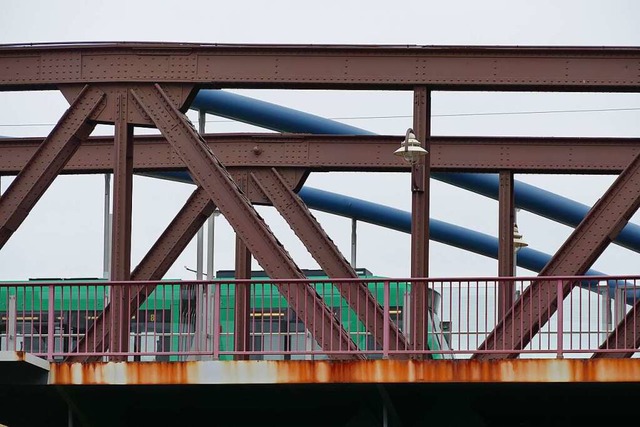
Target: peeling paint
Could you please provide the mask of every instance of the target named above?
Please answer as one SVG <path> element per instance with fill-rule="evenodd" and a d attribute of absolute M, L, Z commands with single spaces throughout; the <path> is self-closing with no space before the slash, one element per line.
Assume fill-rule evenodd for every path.
<path fill-rule="evenodd" d="M 464 360 L 443 361 L 397 360 L 341 361 L 198 361 L 176 362 L 121 362 L 67 363 L 51 364 L 48 383 L 58 385 L 75 384 L 79 385 L 100 384 L 230 384 L 371 383 L 404 383 L 419 382 L 442 383 L 475 382 L 513 382 L 536 383 L 565 382 L 629 382 L 640 381 L 640 359 L 547 359 L 543 360 L 494 360 L 486 361 Z"/>

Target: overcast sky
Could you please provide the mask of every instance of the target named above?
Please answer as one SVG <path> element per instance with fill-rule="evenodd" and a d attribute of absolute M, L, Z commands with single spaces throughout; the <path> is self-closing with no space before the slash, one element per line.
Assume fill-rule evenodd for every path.
<path fill-rule="evenodd" d="M 0 16 L 0 43 L 120 41 L 144 41 L 230 43 L 480 45 L 640 46 L 639 1 L 403 1 L 225 1 L 43 1 L 3 0 Z M 433 93 L 433 135 L 607 136 L 640 137 L 640 94 L 458 93 Z M 0 253 L 0 280 L 22 280 L 34 277 L 102 277 L 102 224 L 104 176 L 59 176 Z M 240 91 L 235 92 L 345 122 L 377 133 L 402 135 L 411 124 L 412 96 L 407 92 L 269 91 Z M 132 268 L 138 263 L 194 189 L 191 185 L 135 176 L 134 193 Z M 0 92 L 0 136 L 46 135 L 68 105 L 58 92 Z M 408 174 L 321 173 L 311 175 L 305 186 L 346 194 L 409 211 L 411 195 Z M 431 179 L 431 217 L 496 236 L 498 202 Z M 367 224 L 358 224 L 358 265 L 384 276 L 405 277 L 409 275 L 409 235 Z M 495 260 L 432 242 L 430 268 L 432 276 L 495 276 L 498 270 Z M 588 204 L 594 204 L 615 177 L 516 175 L 517 179 Z M 569 234 L 570 228 L 522 211 L 517 215 L 520 231 L 533 248 L 552 254 Z M 257 208 L 301 268 L 317 268 L 317 264 L 272 207 Z M 612 245 L 593 267 L 608 274 L 638 274 L 638 254 Z M 221 216 L 216 221 L 215 269 L 233 269 L 234 232 Z M 350 252 L 350 219 L 313 212 L 348 259 Z M 196 277 L 183 266 L 195 268 L 195 238 L 165 277 L 188 279 Z M 254 127 L 208 116 L 207 132 L 259 131 Z M 111 134 L 112 127 L 99 127 L 94 134 Z M 3 176 L 0 188 L 5 191 L 12 179 Z M 535 112 L 539 113 L 481 115 L 485 113 Z M 579 110 L 604 110 L 627 109 L 623 111 L 575 112 Z M 531 271 L 519 270 L 519 275 L 533 275 Z M 196 114 L 190 110 L 189 117 L 196 121 Z M 632 221 L 640 223 L 639 214 Z"/>

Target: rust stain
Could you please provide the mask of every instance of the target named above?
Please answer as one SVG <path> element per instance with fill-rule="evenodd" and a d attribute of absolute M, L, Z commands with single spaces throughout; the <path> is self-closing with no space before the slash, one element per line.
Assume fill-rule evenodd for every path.
<path fill-rule="evenodd" d="M 199 361 L 177 362 L 121 362 L 67 363 L 51 364 L 50 384 L 212 384 L 339 383 L 399 383 L 420 382 L 443 383 L 474 382 L 514 382 L 537 383 L 562 382 L 631 382 L 640 381 L 640 359 L 555 359 L 533 360 L 496 360 L 486 361 L 464 360 L 444 361 L 394 360 L 344 361 Z"/>

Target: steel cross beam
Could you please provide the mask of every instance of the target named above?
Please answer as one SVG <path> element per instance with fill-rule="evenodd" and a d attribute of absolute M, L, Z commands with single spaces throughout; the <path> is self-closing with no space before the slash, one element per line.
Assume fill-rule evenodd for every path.
<path fill-rule="evenodd" d="M 293 192 L 288 184 L 276 168 L 255 171 L 251 175 L 254 182 L 266 196 L 291 227 L 295 233 L 329 278 L 358 278 L 358 274 L 346 259 L 298 195 Z M 365 283 L 358 283 L 338 284 L 334 285 L 365 326 L 367 331 L 371 333 L 379 345 L 383 346 L 384 324 L 384 314 L 382 308 L 370 291 Z M 407 349 L 406 340 L 395 323 L 391 322 L 389 333 L 390 350 Z"/>
<path fill-rule="evenodd" d="M 146 112 L 188 167 L 193 179 L 202 186 L 270 277 L 276 279 L 305 279 L 304 275 L 279 242 L 248 200 L 233 181 L 224 167 L 207 146 L 183 114 L 173 104 L 159 85 L 155 84 L 131 89 L 132 94 L 141 107 Z M 302 301 L 295 298 L 290 286 L 278 285 L 280 292 L 300 318 L 308 320 L 307 328 L 311 330 L 319 344 L 325 351 L 357 351 L 357 347 L 319 295 L 310 285 L 303 286 L 304 297 Z M 308 316 L 307 309 L 314 313 Z M 322 320 L 317 322 L 309 319 Z"/>
<path fill-rule="evenodd" d="M 594 206 L 544 268 L 539 272 L 539 276 L 576 276 L 584 274 L 616 237 L 640 205 L 640 155 L 637 155 Z M 558 302 L 558 287 L 548 282 L 533 282 L 523 293 L 482 344 L 478 350 L 505 350 L 505 353 L 474 353 L 472 358 L 481 360 L 517 357 L 517 353 L 509 351 L 523 349 L 530 342 L 532 338 L 556 311 Z M 576 283 L 571 281 L 565 281 L 562 287 L 562 300 L 568 295 Z"/>
<path fill-rule="evenodd" d="M 434 136 L 430 138 L 431 171 L 496 172 L 509 169 L 515 172 L 550 173 L 620 173 L 640 151 L 640 138 L 488 137 L 458 137 Z M 391 154 L 403 139 L 397 136 L 341 136 L 298 134 L 204 134 L 205 142 L 227 168 L 244 167 L 295 167 L 306 168 L 310 171 L 410 171 L 409 165 L 401 159 Z M 134 137 L 134 172 L 186 170 L 185 164 L 162 136 L 139 135 Z M 113 137 L 90 137 L 82 144 L 60 173 L 103 173 L 111 171 L 113 166 Z M 0 175 L 18 174 L 42 142 L 43 138 L 2 138 L 0 142 Z"/>
<path fill-rule="evenodd" d="M 104 93 L 87 85 L 81 92 L 50 133 L 25 164 L 16 178 L 0 198 L 0 250 L 26 217 L 77 149 L 81 141 L 87 138 L 95 126 L 95 122 L 90 120 L 92 115 L 99 107 L 104 98 Z"/>
<path fill-rule="evenodd" d="M 215 209 L 215 205 L 211 200 L 209 196 L 201 187 L 197 187 L 181 209 L 136 268 L 131 274 L 131 281 L 148 281 L 161 280 L 171 266 L 186 247 L 198 230 Z M 111 302 L 104 309 L 77 344 L 76 351 L 80 353 L 91 353 L 106 350 L 110 335 L 109 327 L 112 323 L 111 312 Z M 136 312 L 139 307 L 155 289 L 157 285 L 144 285 L 142 286 L 133 286 L 129 294 L 128 308 L 130 312 Z M 86 355 L 76 355 L 66 358 L 72 362 L 82 362 L 94 359 Z"/>
<path fill-rule="evenodd" d="M 34 90 L 55 88 L 59 84 L 112 83 L 190 83 L 211 88 L 348 89 L 410 89 L 416 86 L 428 86 L 433 90 L 453 89 L 460 90 L 601 91 L 640 91 L 640 75 L 637 71 L 640 60 L 640 49 L 635 47 L 420 46 L 316 45 L 216 45 L 173 43 L 86 43 L 82 44 L 28 45 L 0 45 L 0 90 Z"/>

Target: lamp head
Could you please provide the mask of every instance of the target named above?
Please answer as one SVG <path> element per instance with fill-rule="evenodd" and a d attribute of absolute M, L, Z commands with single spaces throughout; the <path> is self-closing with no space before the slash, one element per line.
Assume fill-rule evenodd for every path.
<path fill-rule="evenodd" d="M 417 163 L 420 158 L 428 154 L 428 151 L 422 147 L 422 144 L 417 139 L 413 130 L 414 129 L 409 128 L 406 133 L 405 138 L 401 143 L 401 147 L 394 152 L 395 155 L 403 157 L 408 163 L 413 164 Z"/>
<path fill-rule="evenodd" d="M 518 249 L 529 246 L 527 245 L 529 244 L 525 242 L 522 235 L 519 232 L 517 224 L 514 224 L 514 249 Z"/>

